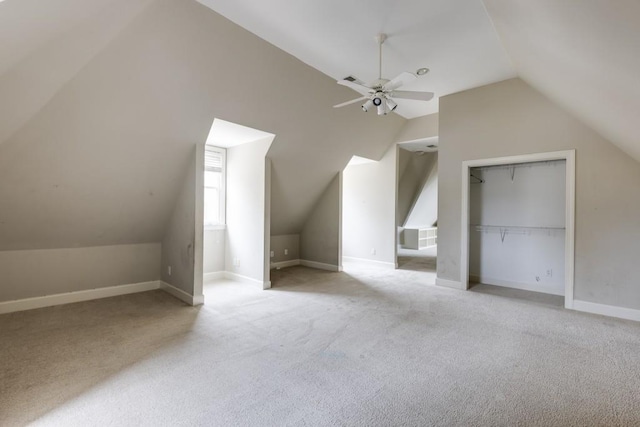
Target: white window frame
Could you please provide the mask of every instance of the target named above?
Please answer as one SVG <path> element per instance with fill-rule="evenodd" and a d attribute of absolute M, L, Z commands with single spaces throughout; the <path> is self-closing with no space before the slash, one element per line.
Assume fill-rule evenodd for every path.
<path fill-rule="evenodd" d="M 204 229 L 207 230 L 226 229 L 226 149 L 210 145 L 205 145 L 205 159 L 204 172 L 213 170 L 211 167 L 207 166 L 207 152 L 213 152 L 219 154 L 221 157 L 222 168 L 221 175 L 221 187 L 219 192 L 220 198 L 219 208 L 220 210 L 219 215 L 220 223 L 216 224 L 212 224 L 204 223 Z M 203 187 L 203 193 L 205 192 L 206 184 Z"/>

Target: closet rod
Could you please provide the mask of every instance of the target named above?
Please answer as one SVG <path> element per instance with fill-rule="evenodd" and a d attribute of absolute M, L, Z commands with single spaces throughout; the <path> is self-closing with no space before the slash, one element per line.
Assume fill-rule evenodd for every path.
<path fill-rule="evenodd" d="M 558 164 L 562 164 L 566 160 L 547 160 L 543 161 L 532 162 L 520 163 L 514 163 L 510 164 L 498 165 L 480 166 L 471 168 L 471 170 L 485 170 L 490 169 L 494 170 L 503 169 L 510 169 L 516 167 L 529 167 L 547 165 L 554 164 L 554 165 Z"/>

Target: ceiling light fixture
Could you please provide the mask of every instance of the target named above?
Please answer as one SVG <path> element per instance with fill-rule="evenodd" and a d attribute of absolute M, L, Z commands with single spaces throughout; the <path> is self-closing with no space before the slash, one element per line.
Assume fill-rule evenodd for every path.
<path fill-rule="evenodd" d="M 367 113 L 374 105 L 377 109 L 377 115 L 385 115 L 397 108 L 397 103 L 380 92 L 377 92 L 373 97 L 369 99 L 362 105 L 362 110 Z"/>
<path fill-rule="evenodd" d="M 424 68 L 419 68 L 416 72 L 417 75 L 420 76 L 427 74 L 430 71 L 428 70 L 430 69 L 422 67 Z"/>

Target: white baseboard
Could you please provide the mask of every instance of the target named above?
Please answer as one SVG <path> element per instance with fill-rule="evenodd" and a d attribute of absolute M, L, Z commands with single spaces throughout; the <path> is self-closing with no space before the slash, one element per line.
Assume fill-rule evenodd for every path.
<path fill-rule="evenodd" d="M 640 310 L 633 309 L 590 302 L 578 300 L 573 300 L 573 310 L 596 314 L 636 321 L 640 321 Z"/>
<path fill-rule="evenodd" d="M 193 296 L 186 292 L 178 288 L 163 281 L 160 281 L 160 289 L 166 292 L 188 304 L 194 306 L 200 305 L 204 303 L 204 296 L 202 295 Z"/>
<path fill-rule="evenodd" d="M 224 273 L 224 277 L 231 280 L 252 285 L 258 285 L 261 289 L 265 289 L 266 283 L 269 282 L 264 282 L 250 277 L 231 272 L 225 271 Z"/>
<path fill-rule="evenodd" d="M 343 256 L 343 262 L 349 262 L 378 267 L 390 269 L 397 269 L 397 264 L 395 263 L 379 261 L 353 257 Z"/>
<path fill-rule="evenodd" d="M 475 282 L 483 284 L 510 288 L 555 295 L 564 296 L 564 284 L 561 285 L 561 290 L 558 290 L 550 288 L 545 288 L 535 284 L 519 282 L 509 281 L 474 275 L 469 274 L 469 278 L 470 282 Z"/>
<path fill-rule="evenodd" d="M 270 264 L 270 269 L 280 268 L 284 268 L 293 266 L 297 266 L 301 264 L 301 263 L 300 259 L 293 259 L 295 260 L 290 260 L 278 262 L 274 262 Z"/>
<path fill-rule="evenodd" d="M 154 290 L 160 288 L 160 281 L 151 281 L 139 283 L 113 286 L 101 288 L 71 292 L 57 294 L 10 301 L 0 302 L 0 314 L 34 309 L 65 304 L 91 300 Z"/>
<path fill-rule="evenodd" d="M 203 281 L 205 282 L 222 279 L 224 278 L 224 271 L 217 271 L 219 272 L 215 272 L 205 273 L 203 275 Z"/>
<path fill-rule="evenodd" d="M 461 281 L 453 281 L 448 279 L 444 279 L 437 277 L 436 278 L 436 285 L 439 286 L 451 288 L 461 290 L 466 290 L 466 289 Z"/>
<path fill-rule="evenodd" d="M 313 268 L 336 272 L 341 271 L 341 266 L 323 263 L 313 261 L 305 260 L 300 260 L 300 265 L 308 267 Z"/>

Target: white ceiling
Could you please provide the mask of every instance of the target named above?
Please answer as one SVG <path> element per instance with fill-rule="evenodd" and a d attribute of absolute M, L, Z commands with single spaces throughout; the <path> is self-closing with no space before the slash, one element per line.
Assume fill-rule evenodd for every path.
<path fill-rule="evenodd" d="M 640 84 L 638 71 L 640 67 L 640 0 L 564 0 L 485 0 L 489 12 L 520 77 L 622 149 L 640 162 L 640 134 L 638 130 L 638 119 L 640 115 Z"/>
<path fill-rule="evenodd" d="M 430 91 L 437 94 L 433 101 L 425 102 L 403 99 L 396 111 L 407 119 L 438 112 L 438 97 L 514 77 L 516 73 L 503 47 L 481 0 L 323 0 L 301 1 L 275 0 L 264 1 L 246 0 L 197 0 L 239 25 L 337 80 L 352 74 L 367 83 L 378 78 L 378 52 L 375 35 L 382 32 L 388 34 L 383 53 L 383 77 L 391 79 L 403 71 L 415 72 L 419 67 L 429 67 L 431 72 L 401 89 Z M 360 109 L 359 103 L 344 108 Z M 255 70 L 257 79 L 261 70 Z"/>
<path fill-rule="evenodd" d="M 269 137 L 274 137 L 275 135 L 252 128 L 219 119 L 214 119 L 206 141 L 206 144 L 224 148 L 231 148 L 240 145 L 252 142 Z"/>

